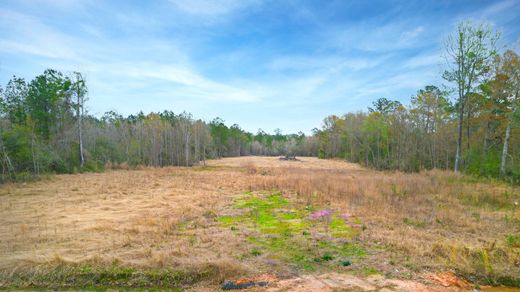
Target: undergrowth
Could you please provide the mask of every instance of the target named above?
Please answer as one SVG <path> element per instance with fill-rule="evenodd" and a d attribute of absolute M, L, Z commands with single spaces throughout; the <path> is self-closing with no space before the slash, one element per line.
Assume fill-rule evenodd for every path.
<path fill-rule="evenodd" d="M 26 289 L 31 288 L 50 289 L 54 290 L 59 289 L 102 289 L 122 287 L 143 288 L 147 288 L 151 287 L 172 289 L 179 292 L 183 287 L 206 281 L 213 281 L 217 277 L 220 272 L 218 267 L 209 265 L 200 269 L 186 270 L 177 270 L 168 268 L 160 269 L 144 269 L 114 265 L 110 266 L 100 266 L 85 264 L 79 265 L 61 265 L 53 268 L 22 270 L 24 271 L 0 271 L 0 288 L 13 289 Z"/>

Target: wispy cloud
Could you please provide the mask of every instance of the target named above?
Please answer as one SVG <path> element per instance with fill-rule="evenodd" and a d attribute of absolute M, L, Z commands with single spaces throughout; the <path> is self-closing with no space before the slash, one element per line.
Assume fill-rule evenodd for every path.
<path fill-rule="evenodd" d="M 424 28 L 423 26 L 419 26 L 414 29 L 410 31 L 406 31 L 401 34 L 401 36 L 400 40 L 403 42 L 407 42 L 414 39 L 422 33 L 424 32 Z"/>
<path fill-rule="evenodd" d="M 403 67 L 406 68 L 430 67 L 433 67 L 441 65 L 443 61 L 440 51 L 436 53 L 430 54 L 423 54 L 416 56 L 412 57 L 405 62 Z"/>
<path fill-rule="evenodd" d="M 479 11 L 480 15 L 485 18 L 486 17 L 488 17 L 503 13 L 505 10 L 520 6 L 520 4 L 515 0 L 506 0 L 502 1 L 496 1 L 491 4 L 481 11 Z"/>
<path fill-rule="evenodd" d="M 406 101 L 422 86 L 430 84 L 440 85 L 441 43 L 443 36 L 452 31 L 454 22 L 468 18 L 484 19 L 507 31 L 505 38 L 510 44 L 520 39 L 520 24 L 516 11 L 520 4 L 517 0 L 507 0 L 485 3 L 466 0 L 461 1 L 418 3 L 411 1 L 376 2 L 372 3 L 336 1 L 305 2 L 249 0 L 174 0 L 149 2 L 81 0 L 0 1 L 0 84 L 5 84 L 13 73 L 30 79 L 50 66 L 63 71 L 80 70 L 86 74 L 89 86 L 91 112 L 98 114 L 110 109 L 127 114 L 139 111 L 171 109 L 177 112 L 184 110 L 208 119 L 219 116 L 230 122 L 238 123 L 248 130 L 283 128 L 284 132 L 313 129 L 327 115 L 365 109 L 375 98 L 384 97 Z"/>
<path fill-rule="evenodd" d="M 353 58 L 345 56 L 339 56 L 320 55 L 316 56 L 288 56 L 274 59 L 267 65 L 267 69 L 279 71 L 297 71 L 299 72 L 309 70 L 320 70 L 328 72 L 335 72 L 343 70 L 351 70 L 355 71 L 372 68 L 380 64 L 385 57 L 371 58 L 373 59 L 365 58 Z"/>
<path fill-rule="evenodd" d="M 181 86 L 185 86 L 192 94 L 192 96 L 196 96 L 201 99 L 207 99 L 223 101 L 246 102 L 250 102 L 259 101 L 260 97 L 252 94 L 247 90 L 234 86 L 214 81 L 207 78 L 187 68 L 177 65 L 140 64 L 133 64 L 127 68 L 121 66 L 117 66 L 119 70 L 126 72 L 131 77 L 139 79 L 145 79 L 150 78 L 169 81 Z"/>
<path fill-rule="evenodd" d="M 0 25 L 3 27 L 11 27 L 10 31 L 10 35 L 1 37 L 4 39 L 0 43 L 0 51 L 11 53 L 21 52 L 23 53 L 52 58 L 62 58 L 75 59 L 79 58 L 77 50 L 68 45 L 72 40 L 72 38 L 49 27 L 36 18 L 25 14 L 10 10 L 0 9 Z"/>
<path fill-rule="evenodd" d="M 176 7 L 176 8 L 185 13 L 194 15 L 207 16 L 219 16 L 231 13 L 236 11 L 247 7 L 253 5 L 260 3 L 260 0 L 223 0 L 219 1 L 207 0 L 192 0 L 188 1 L 180 0 L 170 0 Z"/>

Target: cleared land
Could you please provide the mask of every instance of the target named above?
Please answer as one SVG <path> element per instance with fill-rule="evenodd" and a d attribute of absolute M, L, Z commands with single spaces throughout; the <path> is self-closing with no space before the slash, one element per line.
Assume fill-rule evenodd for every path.
<path fill-rule="evenodd" d="M 353 275 L 357 281 L 372 275 L 383 275 L 388 278 L 414 281 L 389 283 L 381 278 L 379 284 L 367 282 L 377 288 L 385 287 L 398 289 L 402 285 L 424 285 L 433 289 L 442 284 L 436 277 L 449 270 L 473 283 L 520 285 L 520 205 L 520 189 L 495 181 L 480 181 L 446 172 L 434 171 L 412 174 L 373 171 L 341 161 L 302 158 L 298 161 L 281 161 L 275 157 L 241 157 L 209 161 L 207 166 L 151 168 L 56 176 L 36 183 L 0 185 L 0 288 L 41 286 L 50 288 L 71 287 L 143 286 L 186 287 L 217 289 L 223 280 L 269 273 L 282 280 L 276 285 L 294 287 L 323 284 L 325 275 L 337 284 Z"/>

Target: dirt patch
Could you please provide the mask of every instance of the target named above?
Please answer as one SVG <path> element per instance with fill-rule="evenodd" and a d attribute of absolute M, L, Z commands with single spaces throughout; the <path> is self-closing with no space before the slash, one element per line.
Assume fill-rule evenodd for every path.
<path fill-rule="evenodd" d="M 412 292 L 449 291 L 471 291 L 470 287 L 460 287 L 456 285 L 440 285 L 437 283 L 423 283 L 416 281 L 408 280 L 388 279 L 382 276 L 378 275 L 367 277 L 360 277 L 348 274 L 330 273 L 319 275 L 306 275 L 301 277 L 284 280 L 272 283 L 266 291 L 292 291 L 305 292 L 318 291 L 322 292 L 335 291 L 408 291 Z"/>

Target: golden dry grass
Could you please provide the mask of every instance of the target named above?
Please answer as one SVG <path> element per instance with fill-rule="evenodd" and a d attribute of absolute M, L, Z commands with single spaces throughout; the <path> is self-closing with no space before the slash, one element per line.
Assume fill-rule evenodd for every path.
<path fill-rule="evenodd" d="M 513 277 L 520 275 L 520 257 L 518 249 L 506 245 L 505 236 L 519 231 L 520 210 L 511 207 L 520 197 L 518 189 L 496 182 L 477 182 L 445 172 L 433 171 L 416 174 L 372 171 L 343 161 L 302 158 L 298 161 L 281 161 L 275 157 L 240 157 L 209 161 L 207 166 L 150 168 L 70 175 L 57 175 L 48 180 L 24 184 L 7 184 L 0 187 L 0 270 L 8 271 L 77 263 L 116 264 L 146 268 L 170 267 L 192 269 L 211 263 L 219 267 L 222 274 L 219 280 L 231 274 L 270 270 L 263 257 L 243 259 L 240 255 L 253 248 L 246 239 L 219 225 L 216 217 L 229 211 L 233 199 L 247 191 L 280 191 L 302 206 L 309 205 L 350 212 L 361 219 L 366 228 L 358 240 L 370 252 L 361 267 L 373 267 L 391 277 L 413 277 L 429 269 L 442 271 L 452 269 L 470 278 L 479 279 L 487 277 Z"/>
<path fill-rule="evenodd" d="M 67 261 L 77 262 L 95 258 L 112 260 L 116 259 L 125 263 L 149 266 L 172 264 L 181 264 L 185 261 L 191 262 L 220 260 L 226 257 L 220 252 L 229 248 L 215 242 L 226 233 L 221 231 L 215 236 L 207 230 L 191 227 L 206 226 L 208 221 L 213 221 L 213 217 L 244 185 L 236 178 L 237 170 L 201 171 L 182 168 L 151 168 L 132 171 L 110 171 L 100 174 L 59 175 L 48 181 L 26 184 L 4 185 L 0 190 L 1 201 L 0 250 L 0 263 L 3 268 L 18 265 L 45 262 L 59 257 Z"/>

